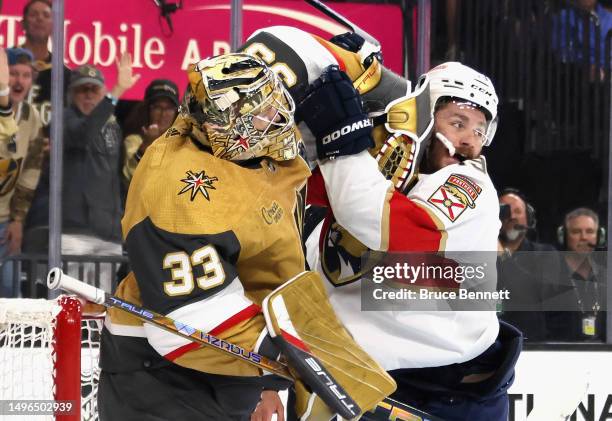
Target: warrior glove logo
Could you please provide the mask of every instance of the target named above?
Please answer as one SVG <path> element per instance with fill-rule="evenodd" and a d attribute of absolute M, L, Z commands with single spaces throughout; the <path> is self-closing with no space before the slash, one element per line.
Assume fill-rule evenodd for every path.
<path fill-rule="evenodd" d="M 367 127 L 372 127 L 372 122 L 369 118 L 364 119 L 342 127 L 342 128 L 331 133 L 322 138 L 322 144 L 327 144 L 338 139 L 342 136 L 344 136 L 355 131 L 363 129 Z"/>

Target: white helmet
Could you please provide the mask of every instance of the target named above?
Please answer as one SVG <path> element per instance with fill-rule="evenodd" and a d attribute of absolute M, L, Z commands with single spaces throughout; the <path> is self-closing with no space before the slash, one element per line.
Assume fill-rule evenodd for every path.
<path fill-rule="evenodd" d="M 473 69 L 458 62 L 447 62 L 435 67 L 427 73 L 430 80 L 429 85 L 432 110 L 433 115 L 438 102 L 441 98 L 452 97 L 462 99 L 470 102 L 476 105 L 484 111 L 488 123 L 486 133 L 486 138 L 484 146 L 490 145 L 497 127 L 497 114 L 498 98 L 496 94 L 494 86 L 489 78 Z"/>

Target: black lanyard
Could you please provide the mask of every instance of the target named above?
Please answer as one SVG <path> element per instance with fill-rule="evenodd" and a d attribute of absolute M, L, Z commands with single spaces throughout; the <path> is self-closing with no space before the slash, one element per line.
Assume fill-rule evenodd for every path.
<path fill-rule="evenodd" d="M 585 284 L 584 293 L 584 297 L 588 296 L 587 289 L 587 285 L 592 282 L 594 294 L 594 302 L 592 307 L 592 311 L 595 317 L 600 309 L 599 301 L 598 285 L 597 281 L 593 275 L 588 278 L 593 280 L 580 280 Z M 576 280 L 573 275 L 576 273 L 572 273 L 570 276 L 570 280 L 572 284 L 576 297 L 578 305 L 582 314 L 586 314 L 584 307 L 584 302 L 578 290 L 578 285 L 576 284 Z"/>

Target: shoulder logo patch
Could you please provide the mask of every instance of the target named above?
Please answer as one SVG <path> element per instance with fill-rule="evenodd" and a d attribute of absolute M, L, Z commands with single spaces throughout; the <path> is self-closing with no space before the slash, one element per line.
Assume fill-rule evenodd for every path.
<path fill-rule="evenodd" d="M 475 204 L 476 200 L 482 191 L 481 187 L 469 178 L 465 176 L 457 174 L 451 174 L 447 180 L 431 196 L 427 201 L 439 210 L 452 222 L 458 219 L 461 214 L 468 208 L 475 208 Z"/>
<path fill-rule="evenodd" d="M 271 205 L 267 208 L 263 206 L 261 210 L 263 219 L 268 225 L 272 225 L 274 223 L 279 222 L 282 217 L 284 212 L 281 206 L 274 200 Z"/>
<path fill-rule="evenodd" d="M 204 170 L 196 173 L 190 171 L 185 172 L 187 177 L 180 180 L 186 184 L 178 194 L 179 195 L 190 191 L 190 200 L 194 201 L 199 192 L 205 198 L 210 201 L 209 189 L 213 190 L 217 189 L 213 185 L 214 182 L 218 181 L 218 177 L 209 177 Z"/>
<path fill-rule="evenodd" d="M 166 131 L 165 138 L 173 137 L 171 136 L 176 136 L 180 135 L 180 131 L 176 128 L 175 127 L 171 127 Z"/>

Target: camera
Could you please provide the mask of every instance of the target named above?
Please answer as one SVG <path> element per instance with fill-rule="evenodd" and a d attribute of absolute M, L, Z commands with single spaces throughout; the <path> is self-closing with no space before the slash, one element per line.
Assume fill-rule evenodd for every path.
<path fill-rule="evenodd" d="M 510 219 L 511 215 L 511 208 L 509 204 L 500 204 L 499 207 L 499 219 L 502 221 L 509 219 Z"/>

